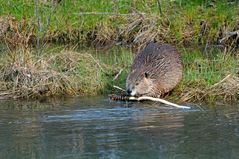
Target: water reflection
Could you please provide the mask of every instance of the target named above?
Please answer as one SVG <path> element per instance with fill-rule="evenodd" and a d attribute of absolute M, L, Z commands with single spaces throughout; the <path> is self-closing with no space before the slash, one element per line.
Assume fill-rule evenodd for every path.
<path fill-rule="evenodd" d="M 156 107 L 155 103 L 138 103 L 110 102 L 106 98 L 98 97 L 93 98 L 75 99 L 69 99 L 52 103 L 48 102 L 39 103 L 29 102 L 24 103 L 18 102 L 5 102 L 1 103 L 0 114 L 0 124 L 1 128 L 0 135 L 0 158 L 78 158 L 135 158 L 139 159 L 152 158 L 223 158 L 237 158 L 239 155 L 239 134 L 238 123 L 239 119 L 237 106 L 224 109 L 213 109 L 211 108 L 206 111 L 200 111 L 196 108 L 192 110 L 188 111 L 172 108 L 162 106 Z"/>

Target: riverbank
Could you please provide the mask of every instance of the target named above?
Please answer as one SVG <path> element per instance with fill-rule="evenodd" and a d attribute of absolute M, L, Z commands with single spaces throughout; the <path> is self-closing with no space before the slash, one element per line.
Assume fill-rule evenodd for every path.
<path fill-rule="evenodd" d="M 94 95 L 111 92 L 113 84 L 121 86 L 125 83 L 124 79 L 133 57 L 133 54 L 130 54 L 130 51 L 122 48 L 117 48 L 109 50 L 103 56 L 103 51 L 98 51 L 94 49 L 87 48 L 79 51 L 75 51 L 63 49 L 64 46 L 60 47 L 46 48 L 40 54 L 36 51 L 31 51 L 19 50 L 11 52 L 2 52 L 0 59 L 1 62 L 0 67 L 1 71 L 0 76 L 0 97 L 5 98 L 35 98 L 47 96 L 72 95 Z M 121 77 L 119 78 L 115 78 L 118 73 Z"/>
<path fill-rule="evenodd" d="M 219 1 L 192 1 L 188 0 L 162 1 L 153 0 L 148 2 L 141 0 L 134 0 L 129 2 L 119 0 L 113 1 L 109 0 L 101 1 L 52 1 L 44 0 L 28 1 L 20 0 L 14 1 L 2 2 L 3 6 L 0 10 L 0 26 L 1 30 L 0 37 L 0 41 L 6 42 L 13 47 L 29 47 L 34 46 L 39 48 L 46 43 L 62 44 L 67 45 L 78 45 L 91 46 L 99 48 L 105 48 L 117 45 L 130 47 L 136 50 L 150 41 L 154 41 L 173 44 L 179 47 L 202 47 L 206 51 L 212 47 L 217 47 L 221 49 L 227 48 L 227 52 L 234 51 L 238 44 L 237 35 L 235 31 L 239 30 L 239 19 L 238 14 L 239 6 L 237 1 L 229 1 L 225 0 Z M 5 35 L 5 39 L 1 38 Z"/>
<path fill-rule="evenodd" d="M 49 96 L 56 96 L 67 95 L 71 96 L 82 95 L 91 95 L 108 94 L 113 93 L 120 94 L 123 93 L 113 87 L 115 85 L 124 88 L 127 75 L 135 55 L 129 49 L 125 49 L 121 47 L 115 47 L 106 51 L 89 48 L 80 50 L 70 50 L 55 47 L 51 48 L 47 48 L 39 54 L 33 51 L 19 51 L 2 53 L 0 59 L 1 63 L 0 66 L 1 70 L 0 79 L 0 98 L 39 98 Z M 184 76 L 182 81 L 173 91 L 171 95 L 166 97 L 171 100 L 183 102 L 188 101 L 212 101 L 218 99 L 223 99 L 228 100 L 237 99 L 238 95 L 239 84 L 238 69 L 239 63 L 237 57 L 226 56 L 221 52 L 216 52 L 208 57 L 204 57 L 200 51 L 181 49 L 184 68 Z"/>
<path fill-rule="evenodd" d="M 218 2 L 204 1 L 193 2 L 189 1 L 160 1 L 145 2 L 140 0 L 131 2 L 119 1 L 62 1 L 58 3 L 54 1 L 40 1 L 29 2 L 21 0 L 15 2 L 9 1 L 3 5 L 0 11 L 0 40 L 1 44 L 0 49 L 0 98 L 36 98 L 66 95 L 93 95 L 114 93 L 118 94 L 123 93 L 113 88 L 114 85 L 124 88 L 126 77 L 135 55 L 148 41 L 154 41 L 173 44 L 181 51 L 184 68 L 184 76 L 182 81 L 167 98 L 171 100 L 180 102 L 191 101 L 214 101 L 218 99 L 234 100 L 238 98 L 239 81 L 238 72 L 238 41 L 239 19 L 238 14 L 239 6 L 236 1 L 222 1 Z"/>

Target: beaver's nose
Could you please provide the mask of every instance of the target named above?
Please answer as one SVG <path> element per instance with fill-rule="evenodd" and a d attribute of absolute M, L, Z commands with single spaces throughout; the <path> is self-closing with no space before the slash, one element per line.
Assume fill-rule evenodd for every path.
<path fill-rule="evenodd" d="M 131 95 L 132 91 L 133 90 L 127 89 L 127 95 Z"/>

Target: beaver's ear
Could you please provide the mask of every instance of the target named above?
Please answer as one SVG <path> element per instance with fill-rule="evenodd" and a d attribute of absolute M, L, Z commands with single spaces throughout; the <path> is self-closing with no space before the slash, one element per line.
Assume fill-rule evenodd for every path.
<path fill-rule="evenodd" d="M 144 74 L 145 79 L 146 78 L 150 77 L 149 76 L 149 75 L 146 71 Z"/>

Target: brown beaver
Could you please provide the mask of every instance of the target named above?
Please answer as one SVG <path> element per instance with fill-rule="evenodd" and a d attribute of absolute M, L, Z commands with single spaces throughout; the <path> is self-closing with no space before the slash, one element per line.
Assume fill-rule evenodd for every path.
<path fill-rule="evenodd" d="M 174 46 L 167 44 L 160 44 L 151 42 L 147 45 L 145 49 L 138 53 L 133 62 L 130 73 L 128 75 L 126 82 L 127 94 L 133 96 L 141 96 L 143 95 L 148 96 L 159 97 L 164 94 L 170 91 L 181 81 L 183 72 L 183 68 L 180 55 L 176 48 Z"/>

